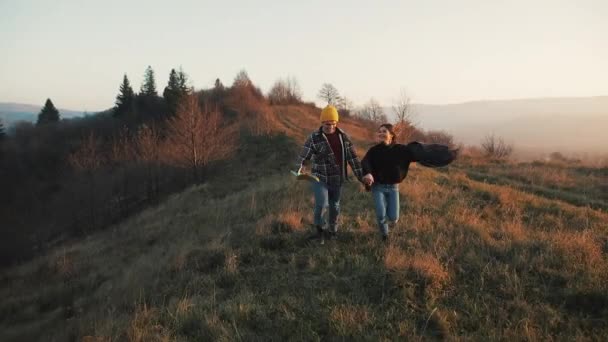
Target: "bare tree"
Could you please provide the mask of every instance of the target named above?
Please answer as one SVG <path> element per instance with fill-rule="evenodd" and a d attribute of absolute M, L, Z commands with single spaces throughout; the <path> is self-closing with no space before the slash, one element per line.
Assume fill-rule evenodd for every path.
<path fill-rule="evenodd" d="M 328 105 L 335 105 L 340 96 L 338 91 L 332 84 L 326 83 L 324 83 L 318 94 L 318 97 L 323 100 L 327 102 Z"/>
<path fill-rule="evenodd" d="M 339 96 L 337 100 L 336 106 L 341 116 L 350 116 L 351 114 L 354 110 L 354 103 L 348 98 L 344 96 Z"/>
<path fill-rule="evenodd" d="M 381 106 L 377 100 L 373 98 L 371 98 L 359 111 L 358 115 L 363 118 L 379 124 L 388 122 L 383 110 Z"/>
<path fill-rule="evenodd" d="M 125 217 L 128 212 L 129 175 L 129 162 L 133 160 L 136 154 L 136 152 L 126 128 L 122 128 L 119 132 L 118 135 L 113 138 L 110 153 L 110 161 L 115 172 L 119 176 L 120 180 L 113 192 L 117 195 L 114 200 L 118 208 L 120 217 Z"/>
<path fill-rule="evenodd" d="M 244 70 L 239 71 L 236 76 L 233 83 L 233 87 L 239 88 L 242 87 L 249 87 L 253 85 L 252 82 L 249 77 L 247 72 L 243 69 Z"/>
<path fill-rule="evenodd" d="M 294 76 L 290 76 L 285 79 L 281 79 L 277 80 L 269 92 L 268 97 L 270 104 L 292 104 L 301 102 L 301 91 L 298 83 Z"/>
<path fill-rule="evenodd" d="M 93 133 L 90 133 L 83 141 L 78 149 L 67 158 L 69 162 L 76 170 L 91 173 L 98 169 L 102 164 L 102 159 L 103 157 L 99 145 L 100 143 Z"/>
<path fill-rule="evenodd" d="M 411 104 L 411 100 L 404 91 L 401 91 L 398 98 L 394 100 L 392 108 L 396 118 L 397 123 L 408 121 L 411 125 L 413 122 L 413 113 Z"/>
<path fill-rule="evenodd" d="M 402 121 L 397 121 L 394 126 L 394 130 L 398 141 L 404 143 L 411 141 L 416 139 L 416 135 L 417 129 L 410 121 L 404 120 Z"/>
<path fill-rule="evenodd" d="M 146 182 L 147 198 L 150 199 L 157 197 L 159 190 L 160 149 L 160 136 L 155 128 L 144 125 L 139 128 L 136 139 L 136 144 L 137 158 L 145 165 L 146 173 Z"/>
<path fill-rule="evenodd" d="M 406 142 L 410 140 L 414 131 L 415 127 L 413 120 L 413 114 L 412 110 L 411 101 L 409 97 L 406 92 L 402 90 L 400 93 L 398 98 L 394 100 L 392 108 L 396 118 L 395 131 L 398 141 Z"/>
<path fill-rule="evenodd" d="M 274 84 L 270 90 L 268 94 L 268 100 L 271 105 L 283 104 L 287 104 L 288 95 L 288 91 L 287 86 L 283 80 L 279 78 Z"/>
<path fill-rule="evenodd" d="M 85 173 L 85 177 L 88 184 L 88 195 L 89 217 L 91 229 L 95 227 L 97 222 L 96 211 L 97 213 L 96 198 L 96 181 L 95 172 L 100 168 L 103 163 L 103 156 L 100 147 L 100 143 L 93 133 L 90 133 L 82 142 L 78 149 L 68 157 L 68 163 L 76 170 Z"/>
<path fill-rule="evenodd" d="M 506 143 L 504 141 L 501 137 L 496 137 L 493 133 L 485 137 L 482 142 L 481 145 L 487 157 L 495 158 L 500 159 L 506 158 L 512 154 L 513 150 L 513 146 Z"/>
<path fill-rule="evenodd" d="M 428 131 L 425 135 L 425 141 L 428 143 L 432 143 L 446 145 L 452 148 L 455 146 L 453 136 L 445 131 L 438 130 L 436 131 Z"/>
<path fill-rule="evenodd" d="M 190 95 L 185 97 L 178 108 L 177 115 L 168 121 L 168 136 L 171 143 L 169 146 L 172 159 L 179 165 L 190 168 L 192 173 L 193 179 L 197 182 L 201 182 L 203 168 L 211 161 L 223 155 L 228 152 L 231 145 L 231 138 L 232 134 L 226 129 L 219 130 L 222 122 L 220 114 L 217 109 L 210 109 L 205 105 L 202 111 L 196 95 Z"/>
<path fill-rule="evenodd" d="M 302 92 L 299 83 L 295 77 L 296 76 L 288 76 L 285 80 L 287 87 L 290 100 L 292 102 L 298 103 L 302 101 Z"/>

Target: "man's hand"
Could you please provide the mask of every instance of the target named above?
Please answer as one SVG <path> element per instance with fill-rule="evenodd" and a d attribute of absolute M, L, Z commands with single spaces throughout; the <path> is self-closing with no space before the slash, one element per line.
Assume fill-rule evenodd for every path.
<path fill-rule="evenodd" d="M 370 186 L 373 184 L 374 180 L 372 175 L 368 173 L 363 177 L 363 181 L 365 185 Z"/>

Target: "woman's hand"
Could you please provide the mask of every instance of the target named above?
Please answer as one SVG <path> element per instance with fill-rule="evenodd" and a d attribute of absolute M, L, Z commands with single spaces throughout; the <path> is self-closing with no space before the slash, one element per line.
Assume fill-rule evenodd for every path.
<path fill-rule="evenodd" d="M 363 181 L 365 185 L 370 186 L 372 185 L 374 181 L 373 176 L 369 173 L 363 177 Z"/>

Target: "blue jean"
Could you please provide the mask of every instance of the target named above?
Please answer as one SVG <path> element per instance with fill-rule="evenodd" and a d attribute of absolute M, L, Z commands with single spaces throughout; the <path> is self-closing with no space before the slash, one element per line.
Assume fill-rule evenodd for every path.
<path fill-rule="evenodd" d="M 372 193 L 375 205 L 377 222 L 379 226 L 380 232 L 384 235 L 388 235 L 388 221 L 397 222 L 399 215 L 399 184 L 372 184 Z"/>
<path fill-rule="evenodd" d="M 315 199 L 314 214 L 314 225 L 323 227 L 325 225 L 325 221 L 323 217 L 323 209 L 329 206 L 328 211 L 329 229 L 332 233 L 337 231 L 337 221 L 340 211 L 340 206 L 341 186 L 329 186 L 321 182 L 313 182 L 312 187 Z"/>

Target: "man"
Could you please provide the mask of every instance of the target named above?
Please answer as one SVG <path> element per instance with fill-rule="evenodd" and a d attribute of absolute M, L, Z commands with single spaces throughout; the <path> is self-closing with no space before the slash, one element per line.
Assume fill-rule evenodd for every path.
<path fill-rule="evenodd" d="M 332 240 L 337 239 L 337 222 L 340 211 L 340 204 L 341 188 L 347 177 L 347 169 L 346 164 L 348 163 L 358 179 L 363 182 L 362 168 L 351 141 L 347 134 L 337 127 L 339 117 L 337 109 L 333 105 L 329 105 L 321 111 L 320 119 L 322 126 L 308 137 L 304 144 L 297 167 L 300 173 L 309 173 L 304 162 L 312 159 L 311 174 L 319 178 L 319 182 L 314 182 L 312 186 L 315 200 L 314 213 L 314 223 L 317 233 L 311 239 L 319 239 L 323 242 L 325 236 Z M 328 228 L 325 230 L 325 221 L 323 217 L 323 210 L 328 206 Z"/>

